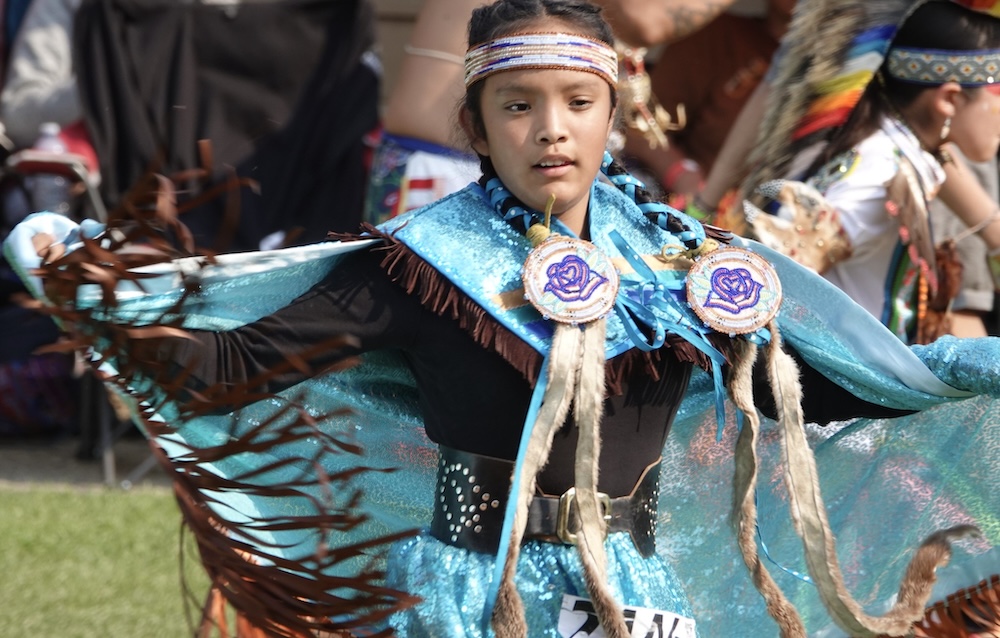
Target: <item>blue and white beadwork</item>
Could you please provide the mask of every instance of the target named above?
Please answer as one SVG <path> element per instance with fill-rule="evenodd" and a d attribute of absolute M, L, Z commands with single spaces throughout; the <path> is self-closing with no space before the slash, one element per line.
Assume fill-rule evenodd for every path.
<path fill-rule="evenodd" d="M 618 68 L 618 56 L 614 49 L 606 43 L 573 34 L 557 33 L 527 33 L 501 37 L 469 49 L 465 57 L 465 87 L 496 73 L 509 70 L 549 68 L 577 70 L 597 74 L 613 87 L 617 86 Z"/>
<path fill-rule="evenodd" d="M 909 82 L 934 86 L 952 82 L 968 87 L 989 85 L 1000 82 L 1000 49 L 989 49 L 964 51 L 895 47 L 888 52 L 887 69 L 890 76 Z"/>

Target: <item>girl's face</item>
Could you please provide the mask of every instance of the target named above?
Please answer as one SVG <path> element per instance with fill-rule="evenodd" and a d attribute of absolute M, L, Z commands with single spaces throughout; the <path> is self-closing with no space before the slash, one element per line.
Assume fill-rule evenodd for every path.
<path fill-rule="evenodd" d="M 955 113 L 952 119 L 951 130 L 948 139 L 956 144 L 968 159 L 979 162 L 986 161 L 996 156 L 1000 142 L 1000 86 L 989 86 L 962 92 L 955 102 Z"/>
<path fill-rule="evenodd" d="M 560 69 L 523 69 L 498 73 L 484 80 L 481 102 L 482 118 L 487 137 L 473 141 L 473 148 L 482 155 L 489 156 L 498 175 L 508 189 L 527 206 L 542 211 L 552 193 L 557 198 L 552 212 L 578 231 L 585 217 L 591 185 L 598 172 L 612 124 L 611 96 L 608 83 L 596 74 L 583 71 Z M 537 25 L 536 32 L 566 31 L 566 26 L 558 23 L 547 22 Z"/>

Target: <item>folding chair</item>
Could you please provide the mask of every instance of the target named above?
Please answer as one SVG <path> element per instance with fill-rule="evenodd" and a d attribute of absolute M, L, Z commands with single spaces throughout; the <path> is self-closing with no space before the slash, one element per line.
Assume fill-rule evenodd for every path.
<path fill-rule="evenodd" d="M 226 3 L 179 3 L 174 0 L 83 0 L 75 21 L 74 52 L 84 117 L 102 169 L 101 195 L 111 209 L 150 169 L 166 175 L 198 176 L 182 181 L 182 204 L 235 177 L 254 184 L 239 191 L 238 218 L 228 214 L 225 197 L 204 203 L 181 217 L 201 246 L 224 251 L 258 249 L 262 238 L 282 231 L 293 245 L 325 240 L 328 231 L 356 231 L 360 222 L 367 176 L 365 134 L 377 127 L 380 71 L 374 46 L 374 12 L 368 0 L 260 0 Z"/>

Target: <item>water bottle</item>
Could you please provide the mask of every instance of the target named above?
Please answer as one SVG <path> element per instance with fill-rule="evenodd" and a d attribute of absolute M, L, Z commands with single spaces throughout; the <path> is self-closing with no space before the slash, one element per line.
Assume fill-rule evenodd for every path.
<path fill-rule="evenodd" d="M 63 214 L 68 213 L 70 208 L 70 184 L 68 179 L 62 175 L 51 173 L 38 173 L 26 179 L 28 189 L 31 194 L 32 206 L 35 211 L 48 211 Z M 67 152 L 67 148 L 59 135 L 61 130 L 57 123 L 49 122 L 42 124 L 39 129 L 39 136 L 33 147 L 34 150 L 55 154 L 63 154 Z"/>

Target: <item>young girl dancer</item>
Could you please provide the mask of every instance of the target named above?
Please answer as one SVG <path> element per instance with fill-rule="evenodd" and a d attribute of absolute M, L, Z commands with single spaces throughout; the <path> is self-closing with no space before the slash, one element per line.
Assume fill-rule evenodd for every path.
<path fill-rule="evenodd" d="M 462 123 L 484 168 L 481 182 L 373 230 L 310 290 L 272 313 L 229 331 L 191 331 L 190 338 L 165 340 L 157 355 L 180 364 L 198 392 L 223 382 L 266 393 L 278 392 L 357 353 L 370 371 L 374 352 L 392 352 L 415 386 L 419 421 L 439 453 L 436 484 L 426 496 L 411 473 L 389 484 L 387 502 L 417 502 L 426 530 L 393 546 L 388 555 L 386 585 L 419 597 L 422 602 L 386 620 L 400 636 L 583 636 L 601 626 L 608 636 L 655 635 L 693 636 L 697 619 L 674 570 L 655 549 L 658 491 L 661 451 L 695 367 L 711 370 L 710 386 L 721 403 L 725 385 L 746 418 L 739 454 L 752 456 L 756 428 L 753 363 L 758 345 L 766 352 L 776 399 L 763 405 L 787 424 L 798 424 L 800 403 L 808 419 L 822 422 L 854 415 L 892 415 L 926 404 L 929 394 L 965 396 L 937 379 L 893 339 L 894 364 L 920 391 L 881 395 L 861 353 L 846 368 L 864 369 L 865 382 L 853 384 L 849 371 L 839 377 L 853 394 L 815 373 L 835 369 L 838 352 L 831 341 L 822 350 L 823 367 L 805 363 L 820 341 L 799 341 L 792 323 L 791 345 L 802 354 L 808 394 L 800 400 L 794 367 L 780 346 L 775 315 L 783 298 L 777 272 L 758 252 L 722 245 L 727 238 L 646 196 L 636 181 L 620 170 L 603 151 L 615 116 L 617 60 L 609 30 L 595 7 L 579 0 L 502 0 L 475 10 L 470 23 Z M 804 635 L 802 621 L 770 579 L 757 556 L 754 535 L 754 472 L 742 465 L 736 487 L 740 547 L 785 636 Z M 832 548 L 810 534 L 823 533 L 822 519 L 817 530 L 805 530 L 811 558 L 822 557 L 815 573 L 840 621 L 903 634 L 922 614 L 921 604 L 883 620 L 862 615 L 841 590 Z M 12 250 L 32 240 L 42 255 L 58 249 L 73 229 L 45 216 L 31 219 L 10 243 Z M 233 308 L 199 303 L 199 317 L 216 312 L 231 321 Z M 817 493 L 794 506 L 819 521 Z M 335 349 L 319 347 L 340 333 L 356 339 Z M 811 283 L 809 274 L 786 263 L 783 268 Z M 25 270 L 32 262 L 23 250 L 14 256 Z M 210 300 L 214 283 L 199 292 Z M 390 394 L 375 384 L 370 394 Z"/>

